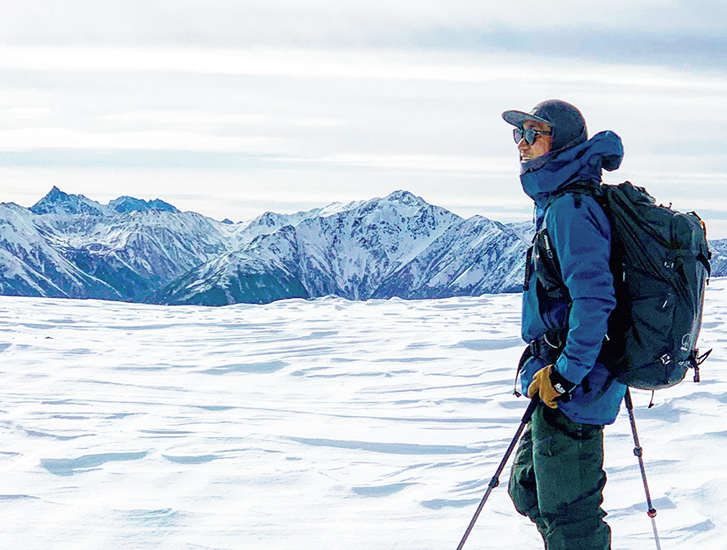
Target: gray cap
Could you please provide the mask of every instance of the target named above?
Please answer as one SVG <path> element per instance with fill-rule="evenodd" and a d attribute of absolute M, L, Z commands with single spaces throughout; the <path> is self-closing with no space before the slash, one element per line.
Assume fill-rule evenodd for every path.
<path fill-rule="evenodd" d="M 559 100 L 547 100 L 537 105 L 528 113 L 522 111 L 512 110 L 507 111 L 502 114 L 503 119 L 511 125 L 521 128 L 526 120 L 531 120 L 548 124 L 552 127 L 553 135 L 552 150 L 555 151 L 575 146 L 588 139 L 585 119 L 577 108 L 566 102 Z"/>

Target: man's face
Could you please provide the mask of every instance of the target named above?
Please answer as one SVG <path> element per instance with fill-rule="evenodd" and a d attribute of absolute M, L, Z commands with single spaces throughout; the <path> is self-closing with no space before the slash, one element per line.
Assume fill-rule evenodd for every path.
<path fill-rule="evenodd" d="M 528 144 L 524 138 L 517 144 L 520 156 L 520 162 L 523 163 L 536 159 L 546 154 L 551 150 L 552 142 L 552 135 L 537 134 L 535 140 L 532 145 Z M 543 122 L 527 120 L 523 124 L 523 130 L 531 128 L 537 131 L 550 132 L 552 127 L 548 124 Z"/>

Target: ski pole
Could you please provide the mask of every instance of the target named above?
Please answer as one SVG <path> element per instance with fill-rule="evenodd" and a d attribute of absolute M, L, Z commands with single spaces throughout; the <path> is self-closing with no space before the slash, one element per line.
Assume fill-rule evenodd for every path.
<path fill-rule="evenodd" d="M 456 550 L 462 550 L 463 547 L 478 518 L 493 489 L 499 485 L 499 478 L 505 466 L 533 413 L 539 401 L 539 398 L 536 394 L 532 399 L 523 416 L 519 427 L 495 473 L 489 484 L 487 489 Z"/>
<path fill-rule="evenodd" d="M 643 451 L 638 438 L 631 396 L 629 389 L 627 388 L 625 396 L 625 402 L 628 412 L 635 446 L 633 451 L 635 456 L 638 458 L 641 474 L 646 496 L 647 509 L 647 514 L 651 519 L 654 536 L 656 544 L 657 550 L 661 550 L 660 541 L 655 520 L 657 512 L 653 505 L 647 481 L 645 467 L 643 459 Z"/>

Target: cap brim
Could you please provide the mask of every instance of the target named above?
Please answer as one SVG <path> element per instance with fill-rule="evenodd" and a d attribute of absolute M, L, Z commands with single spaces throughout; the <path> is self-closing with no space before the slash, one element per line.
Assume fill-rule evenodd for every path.
<path fill-rule="evenodd" d="M 502 114 L 503 119 L 510 124 L 516 127 L 521 128 L 526 120 L 530 120 L 547 124 L 552 125 L 550 122 L 540 117 L 522 111 L 514 110 L 510 110 L 503 113 Z"/>

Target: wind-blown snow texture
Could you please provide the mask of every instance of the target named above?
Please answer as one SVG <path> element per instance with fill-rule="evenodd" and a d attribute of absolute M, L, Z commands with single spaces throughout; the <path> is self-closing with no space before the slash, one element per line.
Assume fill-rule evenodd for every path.
<path fill-rule="evenodd" d="M 236 305 L 225 308 L 173 307 L 112 302 L 0 297 L 0 410 L 2 486 L 0 490 L 0 548 L 42 550 L 53 548 L 191 550 L 454 549 L 516 429 L 526 403 L 512 395 L 514 367 L 523 346 L 519 337 L 520 295 L 501 294 L 419 301 L 391 300 L 349 301 L 339 298 L 279 301 L 268 305 Z M 647 409 L 650 393 L 635 392 L 637 419 L 664 549 L 724 550 L 727 508 L 727 368 L 724 344 L 727 331 L 727 280 L 718 279 L 708 287 L 701 349 L 715 348 L 702 370 L 702 381 L 657 392 L 653 409 Z M 607 508 L 614 533 L 614 550 L 654 548 L 626 414 L 623 410 L 615 425 L 606 428 Z M 514 511 L 503 486 L 494 491 L 466 547 L 494 550 L 541 547 L 535 529 Z"/>

